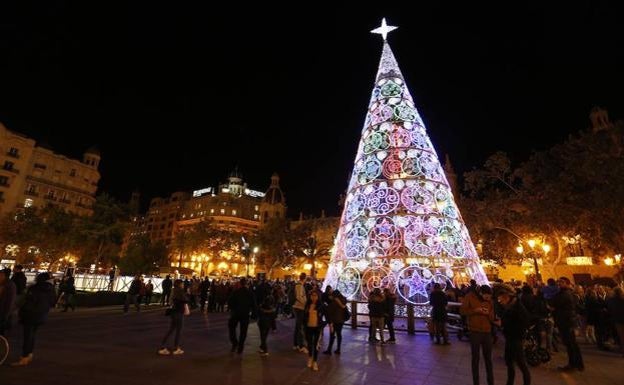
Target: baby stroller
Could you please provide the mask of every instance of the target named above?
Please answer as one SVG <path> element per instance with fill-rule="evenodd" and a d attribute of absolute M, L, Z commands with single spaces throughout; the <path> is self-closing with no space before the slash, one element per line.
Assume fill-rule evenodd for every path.
<path fill-rule="evenodd" d="M 524 351 L 527 362 L 530 366 L 537 366 L 543 363 L 549 362 L 551 360 L 551 356 L 549 352 L 545 349 L 539 346 L 537 342 L 536 329 L 534 325 L 529 328 L 526 337 L 523 343 Z"/>

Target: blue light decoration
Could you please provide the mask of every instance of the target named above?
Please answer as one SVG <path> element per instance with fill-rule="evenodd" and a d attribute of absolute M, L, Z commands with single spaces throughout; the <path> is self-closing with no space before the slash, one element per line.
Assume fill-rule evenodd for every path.
<path fill-rule="evenodd" d="M 396 60 L 386 39 L 387 33 L 397 28 L 386 24 L 384 19 L 381 26 L 372 32 L 381 34 L 384 38 L 382 54 L 356 157 L 334 250 L 324 285 L 336 286 L 348 299 L 365 300 L 373 289 L 380 288 L 397 292 L 404 301 L 417 305 L 427 305 L 428 293 L 436 282 L 444 288 L 457 286 L 474 278 L 480 285 L 488 282 L 479 261 L 478 256 L 456 204 L 449 184 Z"/>

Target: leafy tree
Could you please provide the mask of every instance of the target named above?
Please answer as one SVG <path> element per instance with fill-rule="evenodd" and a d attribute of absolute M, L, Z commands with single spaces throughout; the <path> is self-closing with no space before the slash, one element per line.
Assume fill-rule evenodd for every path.
<path fill-rule="evenodd" d="M 167 249 L 165 245 L 162 241 L 152 242 L 147 234 L 132 239 L 119 263 L 120 270 L 127 274 L 132 274 L 151 273 L 157 270 L 161 266 L 167 263 L 168 255 Z"/>
<path fill-rule="evenodd" d="M 113 198 L 106 194 L 100 194 L 96 199 L 93 209 L 93 215 L 88 217 L 81 217 L 78 224 L 77 233 L 81 240 L 80 244 L 81 260 L 82 264 L 86 265 L 102 263 L 106 265 L 112 265 L 117 261 L 126 232 L 129 228 L 129 216 L 126 207 Z"/>

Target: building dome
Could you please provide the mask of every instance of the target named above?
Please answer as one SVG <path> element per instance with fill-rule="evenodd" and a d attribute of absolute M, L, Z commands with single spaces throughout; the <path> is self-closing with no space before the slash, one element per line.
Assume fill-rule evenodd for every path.
<path fill-rule="evenodd" d="M 271 184 L 264 197 L 263 201 L 269 204 L 285 204 L 285 198 L 279 184 L 279 177 L 277 173 L 274 173 L 271 178 Z"/>
<path fill-rule="evenodd" d="M 85 151 L 85 155 L 91 155 L 99 157 L 101 156 L 101 153 L 99 149 L 95 146 L 91 146 L 90 148 Z"/>

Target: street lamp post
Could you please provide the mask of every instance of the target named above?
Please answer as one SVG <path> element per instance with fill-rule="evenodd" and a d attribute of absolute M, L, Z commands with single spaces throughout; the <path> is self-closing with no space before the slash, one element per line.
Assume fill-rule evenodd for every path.
<path fill-rule="evenodd" d="M 524 247 L 522 246 L 522 242 L 515 248 L 519 255 L 526 256 L 532 258 L 535 271 L 536 279 L 538 282 L 542 282 L 542 278 L 539 270 L 539 266 L 537 258 L 539 256 L 539 252 L 534 249 L 537 243 L 534 239 L 530 239 L 525 243 L 529 246 L 530 250 L 526 255 L 524 252 Z M 544 253 L 544 257 L 546 257 L 551 249 L 550 245 L 544 243 L 540 245 Z"/>

